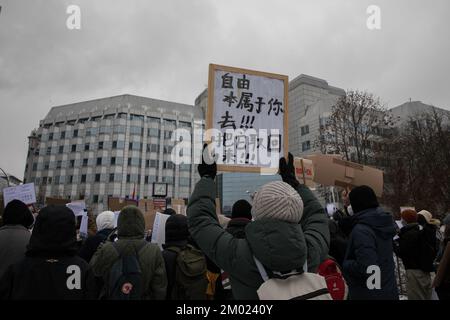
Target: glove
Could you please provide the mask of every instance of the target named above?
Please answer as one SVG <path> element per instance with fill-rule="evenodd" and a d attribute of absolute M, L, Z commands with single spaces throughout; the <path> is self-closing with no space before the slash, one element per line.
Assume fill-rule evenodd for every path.
<path fill-rule="evenodd" d="M 203 148 L 202 157 L 202 163 L 198 165 L 198 171 L 200 176 L 203 177 L 209 177 L 213 179 L 214 180 L 216 176 L 217 172 L 217 165 L 215 161 L 208 151 L 208 145 L 204 144 Z M 212 164 L 208 164 L 207 162 L 212 163 L 210 162 L 214 162 Z M 208 161 L 205 161 L 205 157 L 207 157 L 206 160 Z"/>
<path fill-rule="evenodd" d="M 295 176 L 295 172 L 293 156 L 290 152 L 288 155 L 288 162 L 286 162 L 286 158 L 282 157 L 279 162 L 279 173 L 283 181 L 283 182 L 287 183 L 297 190 L 300 184 L 298 180 L 297 180 Z"/>

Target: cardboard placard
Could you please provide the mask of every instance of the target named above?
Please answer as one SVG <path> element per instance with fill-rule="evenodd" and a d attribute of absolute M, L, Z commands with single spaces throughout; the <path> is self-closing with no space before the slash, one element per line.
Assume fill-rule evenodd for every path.
<path fill-rule="evenodd" d="M 219 156 L 217 167 L 218 171 L 276 173 L 280 156 L 285 155 L 287 158 L 288 142 L 288 76 L 239 68 L 210 64 L 209 69 L 208 92 L 208 103 L 206 119 L 206 129 L 216 129 L 220 132 L 218 136 L 206 135 L 206 141 L 217 140 L 217 146 L 227 145 L 223 139 L 232 140 L 222 153 L 228 159 Z M 269 161 L 260 159 L 259 154 L 260 148 L 264 148 L 273 154 Z M 250 138 L 254 131 L 257 137 Z M 268 134 L 262 133 L 264 129 Z"/>
<path fill-rule="evenodd" d="M 129 205 L 131 205 L 138 206 L 138 202 L 136 200 L 120 198 L 118 197 L 109 197 L 108 200 L 108 206 L 109 210 L 113 211 L 119 211 L 123 208 Z"/>
<path fill-rule="evenodd" d="M 296 177 L 299 182 L 309 187 L 311 187 L 315 186 L 314 179 L 314 168 L 312 160 L 301 158 L 296 157 L 295 159 L 294 157 L 294 164 Z"/>
<path fill-rule="evenodd" d="M 4 208 L 10 202 L 17 199 L 21 201 L 27 205 L 30 205 L 36 203 L 35 187 L 34 183 L 29 183 L 25 184 L 11 187 L 7 187 L 3 189 L 3 202 Z"/>
<path fill-rule="evenodd" d="M 339 186 L 344 188 L 365 185 L 370 186 L 378 197 L 381 197 L 383 192 L 383 171 L 369 166 L 362 165 L 348 161 L 342 160 L 340 155 L 328 155 L 319 154 L 306 156 L 306 158 L 313 162 L 314 172 L 314 182 L 327 186 Z"/>

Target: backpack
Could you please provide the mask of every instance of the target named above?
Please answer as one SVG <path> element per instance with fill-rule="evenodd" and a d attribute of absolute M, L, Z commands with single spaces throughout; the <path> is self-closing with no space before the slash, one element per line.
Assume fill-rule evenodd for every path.
<path fill-rule="evenodd" d="M 208 284 L 208 280 L 206 276 L 207 270 L 206 258 L 201 251 L 196 249 L 192 245 L 188 245 L 184 248 L 176 247 L 168 247 L 166 250 L 176 253 L 175 266 L 175 280 L 171 298 L 174 300 L 206 300 L 206 292 Z"/>
<path fill-rule="evenodd" d="M 307 271 L 300 273 L 295 270 L 288 274 L 282 274 L 273 272 L 274 277 L 270 278 L 259 260 L 255 257 L 253 257 L 259 272 L 264 281 L 264 283 L 258 288 L 257 293 L 260 300 L 333 300 L 329 292 L 325 278 L 317 274 L 306 272 Z M 307 270 L 306 263 L 305 264 L 304 270 Z"/>
<path fill-rule="evenodd" d="M 110 300 L 138 300 L 142 299 L 144 293 L 142 272 L 139 261 L 139 253 L 147 244 L 144 240 L 135 250 L 134 254 L 128 255 L 122 255 L 118 247 L 117 242 L 112 243 L 113 246 L 120 258 L 112 265 L 109 275 L 109 279 L 105 297 Z"/>
<path fill-rule="evenodd" d="M 335 260 L 331 258 L 327 258 L 319 267 L 317 273 L 325 278 L 326 283 L 330 294 L 333 300 L 346 300 L 348 292 L 348 288 L 339 266 Z"/>

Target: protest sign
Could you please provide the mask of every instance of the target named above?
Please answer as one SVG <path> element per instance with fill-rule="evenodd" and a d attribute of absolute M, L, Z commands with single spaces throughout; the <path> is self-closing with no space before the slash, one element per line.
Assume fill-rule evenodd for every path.
<path fill-rule="evenodd" d="M 86 205 L 84 200 L 80 200 L 78 201 L 74 201 L 66 204 L 66 206 L 72 210 L 74 212 L 75 216 L 82 216 L 86 214 L 87 212 Z"/>
<path fill-rule="evenodd" d="M 176 212 L 178 214 L 186 215 L 186 207 L 184 199 L 172 199 L 171 202 L 171 206 Z"/>
<path fill-rule="evenodd" d="M 306 158 L 312 160 L 314 171 L 314 182 L 327 186 L 354 187 L 364 185 L 370 186 L 378 197 L 381 197 L 383 190 L 383 171 L 375 168 L 343 160 L 341 156 L 337 155 L 330 155 L 317 154 L 305 156 Z"/>
<path fill-rule="evenodd" d="M 278 161 L 281 156 L 287 154 L 288 146 L 288 76 L 211 64 L 209 68 L 208 95 L 208 105 L 206 119 L 206 141 L 213 142 L 214 152 L 217 156 L 217 167 L 219 171 L 260 172 L 275 173 L 278 167 Z"/>
<path fill-rule="evenodd" d="M 136 200 L 120 198 L 118 197 L 108 197 L 108 206 L 109 210 L 113 211 L 119 211 L 126 206 L 131 205 L 137 206 L 138 204 Z"/>
<path fill-rule="evenodd" d="M 157 212 L 155 216 L 155 217 L 152 230 L 152 238 L 150 242 L 158 244 L 162 249 L 162 244 L 165 244 L 165 226 L 166 222 L 169 217 L 169 215 L 164 214 Z"/>
<path fill-rule="evenodd" d="M 3 196 L 4 208 L 11 201 L 16 199 L 21 201 L 27 205 L 30 205 L 36 203 L 35 187 L 33 183 L 28 183 L 26 184 L 20 185 L 12 187 L 8 187 L 3 189 Z"/>
<path fill-rule="evenodd" d="M 160 211 L 164 211 L 166 208 L 166 199 L 164 198 L 159 198 L 161 199 L 156 198 L 154 200 L 153 198 L 153 203 L 154 209 Z"/>

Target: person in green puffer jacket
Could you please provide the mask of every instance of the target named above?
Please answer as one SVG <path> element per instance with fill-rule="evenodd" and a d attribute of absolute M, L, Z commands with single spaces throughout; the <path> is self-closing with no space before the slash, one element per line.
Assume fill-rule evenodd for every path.
<path fill-rule="evenodd" d="M 329 248 L 329 241 L 328 216 L 316 198 L 306 186 L 299 184 L 295 177 L 295 170 L 293 164 L 293 157 L 290 153 L 288 163 L 284 158 L 280 159 L 279 172 L 284 182 L 272 182 L 260 188 L 253 201 L 252 214 L 255 220 L 247 225 L 245 232 L 248 239 L 237 239 L 227 232 L 219 225 L 216 214 L 215 201 L 216 197 L 215 178 L 217 170 L 216 164 L 206 164 L 204 160 L 198 167 L 201 178 L 191 195 L 187 210 L 190 234 L 201 249 L 212 261 L 229 274 L 234 298 L 238 300 L 258 300 L 257 289 L 262 285 L 263 281 L 254 261 L 253 255 L 270 271 L 285 272 L 293 270 L 301 270 L 307 258 L 308 272 L 316 272 L 318 266 L 327 256 Z M 206 147 L 204 152 L 206 156 Z"/>

